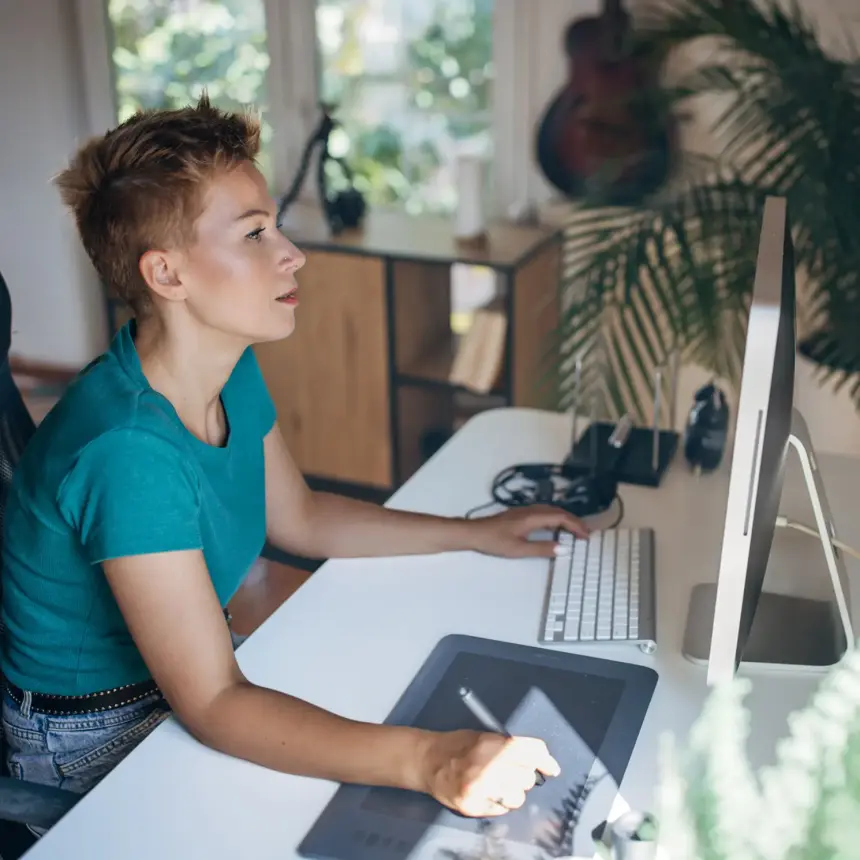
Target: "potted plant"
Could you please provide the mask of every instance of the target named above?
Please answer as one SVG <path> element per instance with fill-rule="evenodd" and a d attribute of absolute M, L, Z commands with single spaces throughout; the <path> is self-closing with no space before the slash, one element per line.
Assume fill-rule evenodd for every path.
<path fill-rule="evenodd" d="M 860 653 L 853 649 L 830 671 L 806 707 L 790 716 L 787 736 L 778 744 L 776 763 L 755 774 L 746 757 L 748 717 L 742 702 L 749 682 L 739 679 L 712 692 L 685 749 L 679 750 L 671 739 L 664 746 L 656 807 L 657 829 L 655 860 L 852 860 L 860 855 Z"/>
<path fill-rule="evenodd" d="M 668 365 L 675 354 L 733 383 L 739 379 L 764 199 L 768 194 L 787 197 L 793 230 L 800 297 L 801 352 L 819 365 L 822 377 L 838 387 L 847 385 L 860 408 L 860 141 L 860 64 L 828 55 L 800 7 L 773 0 L 649 0 L 637 17 L 639 37 L 653 41 L 662 57 L 671 59 L 679 50 L 709 43 L 688 72 L 662 78 L 662 104 L 674 112 L 690 100 L 704 97 L 720 110 L 713 128 L 720 154 L 716 159 L 691 152 L 678 153 L 675 175 L 662 189 L 634 207 L 604 206 L 596 194 L 579 202 L 567 225 L 561 291 L 564 310 L 558 332 L 560 360 L 553 377 L 562 381 L 558 406 L 567 408 L 571 396 L 567 368 L 584 355 L 582 385 L 602 388 L 610 412 L 645 418 L 656 368 Z"/>

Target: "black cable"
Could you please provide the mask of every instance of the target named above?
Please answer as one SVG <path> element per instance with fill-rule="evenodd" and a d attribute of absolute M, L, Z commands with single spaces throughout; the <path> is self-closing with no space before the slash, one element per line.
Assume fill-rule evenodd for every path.
<path fill-rule="evenodd" d="M 612 524 L 606 527 L 602 530 L 609 530 L 617 528 L 623 520 L 625 514 L 625 510 L 623 500 L 617 493 L 613 500 L 616 504 L 618 511 L 617 517 Z M 495 500 L 490 501 L 476 506 L 468 510 L 464 515 L 464 519 L 472 519 L 478 513 L 494 506 L 503 506 Z"/>
<path fill-rule="evenodd" d="M 616 495 L 614 501 L 617 501 L 618 512 L 618 516 L 611 526 L 606 527 L 611 530 L 617 528 L 623 520 L 625 512 L 623 500 L 620 495 Z"/>
<path fill-rule="evenodd" d="M 490 501 L 474 507 L 465 513 L 464 518 L 466 519 L 472 519 L 475 514 L 483 510 L 497 505 L 496 500 L 490 500 Z"/>

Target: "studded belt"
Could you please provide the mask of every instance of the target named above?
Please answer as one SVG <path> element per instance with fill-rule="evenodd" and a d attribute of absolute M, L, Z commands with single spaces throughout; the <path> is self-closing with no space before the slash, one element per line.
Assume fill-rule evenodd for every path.
<path fill-rule="evenodd" d="M 154 679 L 103 691 L 77 696 L 71 696 L 37 693 L 30 693 L 30 709 L 37 713 L 56 716 L 96 713 L 115 709 L 139 701 L 152 694 L 160 692 Z M 3 684 L 6 692 L 19 707 L 23 705 L 26 693 L 5 678 Z"/>

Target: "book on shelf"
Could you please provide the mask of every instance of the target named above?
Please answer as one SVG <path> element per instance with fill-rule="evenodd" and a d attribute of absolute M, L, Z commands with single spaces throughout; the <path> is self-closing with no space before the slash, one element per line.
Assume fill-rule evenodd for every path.
<path fill-rule="evenodd" d="M 454 358 L 449 376 L 449 381 L 470 391 L 481 394 L 488 394 L 497 382 L 503 366 L 507 328 L 507 317 L 504 311 L 493 305 L 476 310 L 471 327 L 460 339 Z"/>

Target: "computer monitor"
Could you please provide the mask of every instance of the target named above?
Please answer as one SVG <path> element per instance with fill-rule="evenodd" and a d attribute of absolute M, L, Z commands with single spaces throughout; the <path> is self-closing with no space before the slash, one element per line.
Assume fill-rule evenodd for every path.
<path fill-rule="evenodd" d="M 759 668 L 824 670 L 837 661 L 853 638 L 847 600 L 848 586 L 843 560 L 830 539 L 835 530 L 806 425 L 793 405 L 796 344 L 794 255 L 786 201 L 772 196 L 765 203 L 747 332 L 721 552 L 717 582 L 697 585 L 692 594 L 683 651 L 689 659 L 707 664 L 709 686 L 733 677 L 741 663 Z M 786 460 L 792 448 L 798 454 L 823 550 L 820 576 L 830 574 L 834 600 L 819 600 L 763 591 L 763 586 L 779 514 Z"/>

